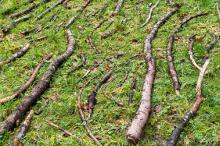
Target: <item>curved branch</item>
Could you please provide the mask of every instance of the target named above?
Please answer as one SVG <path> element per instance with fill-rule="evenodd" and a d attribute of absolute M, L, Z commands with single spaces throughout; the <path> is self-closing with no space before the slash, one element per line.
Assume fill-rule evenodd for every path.
<path fill-rule="evenodd" d="M 52 56 L 53 55 L 49 55 L 47 56 L 37 65 L 29 79 L 26 83 L 25 83 L 19 88 L 11 95 L 4 98 L 0 99 L 0 105 L 5 103 L 17 97 L 22 93 L 26 91 L 32 84 L 36 77 L 39 71 L 44 64 L 46 60 L 49 60 Z"/>
<path fill-rule="evenodd" d="M 66 50 L 65 53 L 64 53 L 51 62 L 47 70 L 43 75 L 41 79 L 33 88 L 29 95 L 27 95 L 18 107 L 0 124 L 0 137 L 3 136 L 4 132 L 5 132 L 11 129 L 15 126 L 16 121 L 21 119 L 22 117 L 31 107 L 49 87 L 53 76 L 61 64 L 62 65 L 73 53 L 73 48 L 75 44 L 75 41 L 70 30 L 67 30 L 66 32 L 68 41 L 68 45 Z"/>
<path fill-rule="evenodd" d="M 209 62 L 211 61 L 207 58 L 201 70 L 200 71 L 197 83 L 196 91 L 197 91 L 196 99 L 192 106 L 191 110 L 185 114 L 185 115 L 180 122 L 178 126 L 174 129 L 170 138 L 167 143 L 168 146 L 175 146 L 181 133 L 187 125 L 188 124 L 190 119 L 192 119 L 194 115 L 196 115 L 197 112 L 201 104 L 204 99 L 203 95 L 202 94 L 202 84 Z"/>
<path fill-rule="evenodd" d="M 150 33 L 146 38 L 145 41 L 144 48 L 146 52 L 146 59 L 148 66 L 147 75 L 146 75 L 143 89 L 142 93 L 142 97 L 140 105 L 135 117 L 132 122 L 130 127 L 128 129 L 127 134 L 127 138 L 130 142 L 135 143 L 137 143 L 141 138 L 145 125 L 148 120 L 150 114 L 151 104 L 151 98 L 153 90 L 153 87 L 155 75 L 155 61 L 152 54 L 152 42 L 154 38 L 155 38 L 158 31 L 161 26 L 166 23 L 168 19 L 178 11 L 180 7 L 179 5 L 175 5 L 173 9 L 173 10 L 168 13 L 157 22 L 154 26 Z"/>
<path fill-rule="evenodd" d="M 153 10 L 159 5 L 160 0 L 159 0 L 154 4 L 156 5 L 153 5 L 150 9 L 148 17 L 145 21 L 141 26 L 142 27 L 143 27 L 149 22 L 152 17 Z"/>
<path fill-rule="evenodd" d="M 172 51 L 173 53 L 173 47 L 176 35 L 176 33 L 178 33 L 184 25 L 185 25 L 191 20 L 198 17 L 207 15 L 209 13 L 201 13 L 197 14 L 193 16 L 191 16 L 183 20 L 177 28 L 176 27 L 172 33 L 171 33 L 168 45 L 167 52 L 167 56 L 169 71 L 171 78 L 172 78 L 173 86 L 176 92 L 176 95 L 179 95 L 180 89 L 180 82 L 178 78 L 175 66 L 173 61 L 174 61 L 173 55 Z"/>
<path fill-rule="evenodd" d="M 92 140 L 97 144 L 95 145 L 102 146 L 100 142 L 98 140 L 93 134 L 89 127 L 85 118 L 85 116 L 81 108 L 81 96 L 84 89 L 84 88 L 83 86 L 80 90 L 79 94 L 77 98 L 77 104 L 79 111 L 80 117 L 82 121 L 84 124 L 83 124 L 87 133 Z"/>
<path fill-rule="evenodd" d="M 195 35 L 189 38 L 189 53 L 190 59 L 192 63 L 197 69 L 201 71 L 202 69 L 196 62 L 194 58 L 193 51 L 193 45 L 196 38 Z"/>

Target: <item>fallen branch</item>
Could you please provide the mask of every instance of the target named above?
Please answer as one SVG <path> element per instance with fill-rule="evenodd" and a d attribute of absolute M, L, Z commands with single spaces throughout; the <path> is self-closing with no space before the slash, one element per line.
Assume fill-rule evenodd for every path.
<path fill-rule="evenodd" d="M 84 88 L 86 85 L 85 86 L 81 88 L 79 94 L 77 98 L 77 104 L 81 120 L 82 120 L 84 127 L 89 137 L 94 141 L 96 145 L 101 146 L 103 145 L 99 142 L 99 141 L 93 134 L 89 127 L 87 122 L 85 118 L 85 116 L 81 108 L 81 99 L 82 93 L 84 89 Z"/>
<path fill-rule="evenodd" d="M 8 17 L 15 18 L 19 17 L 30 12 L 34 9 L 39 6 L 40 5 L 38 5 L 34 3 L 29 7 L 28 8 L 16 13 L 11 14 L 11 15 Z"/>
<path fill-rule="evenodd" d="M 152 42 L 154 38 L 155 38 L 158 31 L 161 26 L 166 23 L 168 19 L 178 11 L 180 7 L 179 5 L 175 5 L 173 9 L 173 10 L 168 13 L 163 17 L 156 23 L 151 31 L 147 37 L 146 37 L 144 46 L 146 53 L 146 59 L 148 66 L 147 74 L 146 75 L 143 89 L 142 93 L 142 97 L 140 105 L 135 117 L 132 122 L 130 127 L 128 129 L 127 133 L 127 137 L 128 141 L 135 144 L 140 140 L 144 130 L 145 125 L 148 120 L 150 114 L 151 104 L 151 98 L 153 90 L 153 87 L 155 75 L 155 61 L 152 55 Z"/>
<path fill-rule="evenodd" d="M 95 89 L 88 97 L 88 105 L 89 119 L 92 115 L 93 111 L 95 105 L 97 101 L 96 96 L 98 92 L 98 91 L 101 87 L 101 86 L 107 82 L 110 78 L 112 74 L 112 71 L 109 71 L 108 74 L 105 75 L 101 81 L 97 84 Z"/>
<path fill-rule="evenodd" d="M 0 99 L 0 104 L 3 104 L 17 97 L 22 93 L 24 92 L 31 86 L 35 79 L 40 69 L 44 64 L 46 60 L 49 60 L 52 56 L 53 55 L 49 55 L 47 56 L 37 65 L 29 79 L 26 83 L 25 83 L 19 88 L 11 95 L 4 98 Z"/>
<path fill-rule="evenodd" d="M 24 46 L 24 47 L 19 50 L 6 60 L 5 61 L 1 61 L 0 63 L 0 67 L 6 64 L 10 63 L 14 61 L 18 58 L 22 57 L 29 49 L 30 48 L 30 44 L 29 43 Z"/>
<path fill-rule="evenodd" d="M 9 25 L 2 29 L 3 34 L 4 33 L 7 33 L 13 28 L 17 26 L 18 23 L 19 25 L 19 23 L 27 20 L 33 15 L 30 14 L 28 14 L 15 20 L 9 24 Z"/>
<path fill-rule="evenodd" d="M 178 97 L 180 93 L 180 82 L 178 78 L 175 66 L 173 62 L 174 60 L 173 55 L 172 51 L 173 53 L 173 47 L 176 35 L 176 33 L 177 33 L 181 30 L 184 25 L 185 25 L 191 20 L 195 18 L 207 15 L 209 13 L 200 13 L 198 14 L 197 14 L 193 16 L 191 16 L 185 19 L 181 22 L 179 26 L 177 26 L 171 34 L 169 40 L 167 51 L 167 56 L 169 72 L 172 79 L 174 90 L 175 88 L 176 94 Z"/>
<path fill-rule="evenodd" d="M 147 18 L 143 24 L 140 26 L 143 27 L 149 22 L 152 17 L 153 10 L 159 5 L 160 0 L 159 0 L 154 4 L 156 5 L 151 6 L 148 17 Z"/>
<path fill-rule="evenodd" d="M 117 15 L 121 8 L 124 2 L 124 0 L 118 0 L 117 4 L 114 11 L 111 15 L 110 17 Z"/>
<path fill-rule="evenodd" d="M 214 40 L 209 44 L 205 47 L 206 51 L 209 52 L 215 47 L 218 42 L 219 44 L 220 38 L 220 37 L 214 36 Z"/>
<path fill-rule="evenodd" d="M 194 58 L 193 51 L 194 42 L 196 38 L 196 37 L 194 34 L 193 36 L 189 38 L 189 56 L 192 63 L 197 69 L 201 71 L 202 69 L 196 62 Z"/>
<path fill-rule="evenodd" d="M 94 29 L 96 30 L 101 27 L 104 23 L 108 21 L 108 19 L 106 19 L 102 20 L 99 24 L 98 23 Z"/>
<path fill-rule="evenodd" d="M 52 5 L 43 12 L 36 17 L 34 21 L 40 20 L 42 18 L 49 12 L 56 7 L 61 4 L 62 4 L 64 0 L 58 0 L 57 2 Z"/>
<path fill-rule="evenodd" d="M 65 28 L 68 28 L 73 22 L 74 24 L 74 22 L 79 16 L 86 8 L 90 3 L 92 0 L 87 0 L 83 6 L 78 10 L 77 11 L 75 15 L 69 19 L 70 20 L 66 23 Z"/>
<path fill-rule="evenodd" d="M 128 105 L 129 105 L 133 102 L 134 90 L 136 89 L 136 85 L 137 79 L 134 77 L 132 81 L 130 92 L 129 96 Z"/>
<path fill-rule="evenodd" d="M 115 34 L 115 32 L 116 34 L 118 30 L 117 29 L 113 29 L 113 30 L 102 34 L 101 37 L 101 39 L 105 39 Z"/>
<path fill-rule="evenodd" d="M 196 99 L 190 111 L 185 114 L 185 115 L 180 122 L 178 126 L 174 129 L 170 138 L 167 143 L 168 146 L 175 146 L 181 133 L 187 125 L 188 124 L 190 119 L 192 119 L 194 115 L 196 115 L 197 112 L 201 104 L 204 99 L 203 95 L 202 94 L 202 82 L 204 78 L 205 74 L 206 71 L 210 60 L 208 59 L 210 58 L 206 58 L 205 62 L 201 70 L 200 69 L 199 77 L 197 83 L 196 91 L 197 91 Z"/>
<path fill-rule="evenodd" d="M 61 131 L 62 131 L 65 135 L 70 136 L 74 138 L 80 142 L 80 145 L 82 143 L 81 139 L 77 136 L 68 131 L 61 127 L 57 125 L 51 121 L 47 120 L 48 125 Z"/>
<path fill-rule="evenodd" d="M 100 52 L 96 47 L 96 46 L 91 37 L 92 36 L 88 36 L 86 40 L 86 41 L 91 47 L 93 49 L 98 53 L 100 53 Z"/>
<path fill-rule="evenodd" d="M 15 126 L 16 121 L 21 119 L 22 118 L 22 114 L 23 116 L 39 98 L 49 87 L 53 76 L 61 64 L 62 65 L 73 53 L 73 48 L 75 44 L 75 41 L 70 30 L 68 30 L 66 31 L 68 42 L 68 46 L 65 53 L 64 53 L 51 62 L 47 70 L 43 75 L 41 79 L 33 88 L 29 95 L 27 95 L 18 107 L 0 124 L 0 135 L 1 137 L 4 133 L 5 132 L 11 129 Z"/>
<path fill-rule="evenodd" d="M 24 137 L 28 130 L 30 126 L 34 111 L 32 110 L 31 110 L 20 127 L 19 131 L 17 132 L 13 140 L 13 146 L 23 146 L 22 142 L 21 141 L 23 137 Z"/>

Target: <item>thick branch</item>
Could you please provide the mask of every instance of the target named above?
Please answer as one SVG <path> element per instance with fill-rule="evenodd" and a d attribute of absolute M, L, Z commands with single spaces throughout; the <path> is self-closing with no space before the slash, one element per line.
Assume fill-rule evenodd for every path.
<path fill-rule="evenodd" d="M 33 15 L 30 14 L 28 14 L 15 20 L 9 24 L 9 25 L 2 29 L 3 33 L 7 33 L 13 28 L 17 26 L 18 23 L 19 25 L 19 23 L 27 20 Z"/>
<path fill-rule="evenodd" d="M 26 83 L 25 83 L 19 88 L 11 95 L 4 98 L 0 99 L 0 104 L 3 104 L 17 97 L 22 93 L 24 92 L 31 86 L 35 79 L 40 69 L 44 64 L 46 60 L 48 60 L 53 56 L 51 55 L 47 56 L 45 57 L 47 58 L 45 58 L 37 65 L 29 79 Z"/>
<path fill-rule="evenodd" d="M 48 125 L 61 131 L 68 136 L 70 136 L 76 139 L 81 143 L 81 139 L 75 135 L 61 127 L 57 125 L 51 121 L 49 121 L 47 120 Z"/>
<path fill-rule="evenodd" d="M 75 41 L 70 30 L 67 30 L 66 32 L 68 40 L 68 46 L 65 53 L 64 53 L 51 62 L 47 70 L 43 75 L 41 79 L 33 88 L 29 95 L 27 95 L 18 107 L 5 119 L 0 126 L 0 136 L 4 134 L 4 132 L 5 132 L 11 129 L 15 126 L 16 121 L 21 119 L 22 117 L 31 107 L 49 87 L 53 76 L 61 64 L 62 65 L 73 53 L 73 48 L 75 44 Z"/>
<path fill-rule="evenodd" d="M 13 146 L 21 146 L 23 145 L 21 141 L 23 137 L 24 137 L 28 130 L 30 126 L 34 111 L 32 110 L 31 110 L 20 127 L 19 131 L 17 132 L 13 140 Z"/>
<path fill-rule="evenodd" d="M 6 60 L 5 61 L 1 61 L 0 63 L 0 67 L 6 64 L 10 63 L 14 61 L 18 58 L 22 57 L 29 49 L 30 48 L 30 44 L 29 43 L 24 46 L 24 47 L 19 50 Z"/>
<path fill-rule="evenodd" d="M 135 117 L 132 122 L 130 127 L 128 128 L 127 137 L 128 140 L 133 143 L 137 143 L 140 140 L 144 130 L 145 125 L 148 120 L 150 114 L 151 104 L 151 99 L 153 88 L 154 81 L 155 75 L 155 61 L 152 54 L 152 42 L 154 38 L 155 38 L 158 31 L 161 26 L 166 23 L 169 18 L 177 12 L 180 7 L 179 5 L 175 5 L 173 9 L 173 10 L 168 13 L 157 22 L 154 26 L 150 33 L 146 38 L 145 41 L 144 48 L 146 52 L 146 59 L 148 66 L 147 74 L 146 75 L 143 89 L 142 93 L 142 97 L 140 105 Z"/>
<path fill-rule="evenodd" d="M 207 15 L 209 13 L 199 13 L 199 14 L 192 16 L 189 17 L 183 20 L 177 28 L 176 27 L 172 33 L 171 33 L 168 45 L 167 52 L 167 56 L 169 71 L 171 78 L 172 78 L 173 86 L 175 90 L 177 95 L 179 95 L 180 87 L 180 82 L 178 78 L 175 66 L 173 61 L 174 61 L 173 55 L 172 51 L 173 53 L 173 47 L 176 35 L 176 33 L 178 33 L 184 25 L 188 23 L 191 20 L 198 17 Z"/>
<path fill-rule="evenodd" d="M 147 18 L 143 24 L 140 26 L 143 27 L 149 22 L 152 17 L 153 10 L 159 5 L 160 0 L 159 0 L 154 4 L 156 5 L 153 5 L 150 9 L 149 14 Z"/>
<path fill-rule="evenodd" d="M 68 28 L 73 22 L 74 24 L 74 22 L 79 16 L 86 8 L 90 3 L 92 0 L 87 0 L 83 6 L 78 10 L 77 11 L 75 15 L 69 19 L 70 20 L 66 23 L 65 28 Z"/>

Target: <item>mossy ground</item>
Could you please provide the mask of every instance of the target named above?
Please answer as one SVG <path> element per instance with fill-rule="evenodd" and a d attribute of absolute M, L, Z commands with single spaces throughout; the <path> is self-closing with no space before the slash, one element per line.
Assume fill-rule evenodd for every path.
<path fill-rule="evenodd" d="M 158 7 L 154 10 L 152 19 L 146 27 L 140 28 L 141 25 L 147 17 L 150 3 L 155 3 L 155 0 L 145 1 L 134 1 L 126 0 L 119 14 L 113 18 L 116 21 L 106 30 L 109 22 L 105 23 L 100 29 L 94 31 L 95 25 L 105 18 L 109 16 L 114 9 L 117 0 L 94 0 L 77 20 L 72 24 L 70 28 L 74 35 L 77 45 L 74 49 L 74 55 L 63 65 L 62 65 L 54 76 L 49 89 L 37 102 L 33 109 L 36 110 L 49 98 L 49 104 L 40 115 L 35 115 L 28 133 L 23 140 L 24 145 L 77 145 L 77 141 L 73 138 L 69 137 L 64 137 L 62 132 L 52 128 L 47 124 L 46 120 L 50 120 L 80 137 L 86 145 L 93 145 L 93 143 L 86 133 L 84 129 L 77 110 L 76 99 L 79 89 L 86 81 L 91 80 L 91 82 L 86 88 L 81 99 L 86 103 L 87 98 L 96 84 L 107 71 L 105 67 L 109 66 L 113 71 L 113 80 L 103 86 L 97 96 L 98 103 L 95 108 L 94 114 L 89 124 L 94 134 L 101 138 L 101 143 L 105 145 L 129 145 L 126 139 L 126 130 L 135 114 L 139 104 L 146 71 L 146 66 L 144 62 L 143 51 L 144 38 L 158 19 L 167 13 L 171 8 L 165 1 L 161 1 Z M 188 39 L 191 35 L 196 34 L 200 37 L 211 32 L 220 35 L 220 26 L 214 0 L 208 0 L 197 1 L 193 0 L 183 1 L 178 0 L 183 6 L 178 13 L 171 18 L 159 31 L 157 36 L 153 43 L 154 55 L 156 59 L 157 70 L 152 101 L 152 107 L 161 106 L 160 113 L 152 112 L 150 119 L 145 129 L 145 135 L 138 145 L 165 145 L 173 129 L 185 112 L 189 110 L 195 97 L 198 72 L 191 64 L 188 58 Z M 32 71 L 44 55 L 51 52 L 55 57 L 63 52 L 66 47 L 66 40 L 63 29 L 58 24 L 65 22 L 74 15 L 84 2 L 83 0 L 76 0 L 69 2 L 70 10 L 65 9 L 62 5 L 57 7 L 40 20 L 35 23 L 34 18 L 42 12 L 56 0 L 47 3 L 43 3 L 34 11 L 31 19 L 19 24 L 6 35 L 0 42 L 0 60 L 5 59 L 23 45 L 33 39 L 43 36 L 47 36 L 47 39 L 31 43 L 31 50 L 21 58 L 10 64 L 3 66 L 0 71 L 0 97 L 2 98 L 10 94 L 28 79 Z M 204 81 L 203 88 L 205 99 L 196 117 L 190 123 L 181 135 L 178 145 L 207 145 L 211 142 L 214 146 L 218 145 L 217 137 L 220 133 L 220 55 L 219 51 L 220 47 L 219 43 L 212 52 L 211 59 L 207 74 Z M 174 27 L 179 24 L 183 17 L 193 15 L 200 12 L 209 12 L 208 16 L 195 19 L 186 25 L 176 39 L 174 49 L 175 63 L 180 80 L 182 84 L 181 89 L 181 95 L 177 97 L 174 92 L 168 72 L 166 58 L 166 50 L 170 33 Z M 25 0 L 21 1 L 11 0 L 3 0 L 0 4 L 0 26 L 4 26 L 8 24 L 12 21 L 4 12 L 16 12 L 28 7 Z M 26 93 L 19 98 L 0 106 L 0 121 L 3 121 L 8 114 L 22 101 L 22 97 L 30 93 L 32 86 Z M 203 41 L 197 42 L 194 48 L 196 59 L 200 63 L 204 63 L 202 59 L 205 53 L 204 46 L 208 43 L 212 41 L 212 37 L 206 37 Z M 102 62 L 105 58 L 117 55 L 119 53 L 125 54 L 120 58 L 115 58 L 110 61 L 106 61 L 84 79 L 81 79 L 87 71 L 97 62 Z M 128 106 L 128 97 L 133 76 L 137 77 L 137 88 L 134 95 L 134 101 L 132 105 Z M 41 31 L 32 33 L 28 37 L 24 37 L 19 33 L 37 25 L 48 26 L 48 28 Z M 12 137 L 16 129 L 4 134 L 4 138 L 0 140 L 0 145 L 6 146 L 11 144 Z M 81 63 L 79 55 L 84 54 L 87 59 L 87 64 L 82 68 L 72 73 L 70 69 Z M 121 30 L 108 39 L 101 39 L 100 35 L 104 32 L 107 32 L 113 29 Z M 88 45 L 85 40 L 90 35 L 100 51 L 99 54 Z M 88 14 L 102 7 L 105 3 L 109 3 L 106 10 L 94 17 Z M 48 62 L 41 70 L 34 84 L 38 81 L 48 66 Z M 118 86 L 127 72 L 129 73 L 128 79 L 120 88 Z M 123 102 L 123 107 L 118 106 L 116 102 Z M 143 54 L 137 57 L 132 57 L 138 54 Z M 36 0 L 36 4 L 43 1 Z M 51 16 L 56 19 L 50 21 Z M 83 29 L 82 33 L 79 28 Z"/>

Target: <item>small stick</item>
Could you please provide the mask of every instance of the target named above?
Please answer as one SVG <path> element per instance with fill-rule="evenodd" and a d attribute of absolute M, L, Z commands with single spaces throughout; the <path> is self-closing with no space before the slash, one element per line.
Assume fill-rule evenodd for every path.
<path fill-rule="evenodd" d="M 129 73 L 128 72 L 127 70 L 126 70 L 124 79 L 122 80 L 118 86 L 119 87 L 121 87 L 125 82 L 128 78 Z"/>
<path fill-rule="evenodd" d="M 14 61 L 18 58 L 22 57 L 29 49 L 30 48 L 30 44 L 29 43 L 24 46 L 24 47 L 19 50 L 6 60 L 5 61 L 1 61 L 0 63 L 0 67 L 6 64 L 10 63 Z"/>
<path fill-rule="evenodd" d="M 11 14 L 11 15 L 8 17 L 15 18 L 19 17 L 30 12 L 34 9 L 39 6 L 40 5 L 38 5 L 34 3 L 29 7 L 28 8 L 16 13 Z"/>
<path fill-rule="evenodd" d="M 28 20 L 32 15 L 30 14 L 28 14 L 15 20 L 9 24 L 9 25 L 2 29 L 3 34 L 4 33 L 8 33 L 12 28 L 17 27 L 15 26 L 21 22 Z"/>
<path fill-rule="evenodd" d="M 111 15 L 110 17 L 117 15 L 121 8 L 124 2 L 124 0 L 118 0 L 117 4 L 114 11 Z"/>
<path fill-rule="evenodd" d="M 36 115 L 40 115 L 48 104 L 49 104 L 49 99 L 46 99 L 42 106 L 36 111 L 33 113 Z"/>
<path fill-rule="evenodd" d="M 133 101 L 134 91 L 136 88 L 136 84 L 137 80 L 135 76 L 132 81 L 130 92 L 129 96 L 128 105 L 130 105 Z"/>
<path fill-rule="evenodd" d="M 113 30 L 102 34 L 101 37 L 101 39 L 105 39 L 113 35 L 113 34 L 117 33 L 118 30 L 117 29 L 113 29 Z"/>
<path fill-rule="evenodd" d="M 81 99 L 82 93 L 84 89 L 84 87 L 88 84 L 84 85 L 85 86 L 81 88 L 79 94 L 77 98 L 77 103 L 79 111 L 80 117 L 83 123 L 85 129 L 89 137 L 94 141 L 96 145 L 101 146 L 103 145 L 99 142 L 99 141 L 93 134 L 89 127 L 87 122 L 85 118 L 85 116 L 81 108 Z"/>
<path fill-rule="evenodd" d="M 80 57 L 82 61 L 82 63 L 72 69 L 68 72 L 68 74 L 77 70 L 78 70 L 86 64 L 86 57 L 82 54 L 81 53 Z"/>
<path fill-rule="evenodd" d="M 17 97 L 22 93 L 26 91 L 33 83 L 39 71 L 44 64 L 46 60 L 48 60 L 52 57 L 51 53 L 50 55 L 46 56 L 36 67 L 33 72 L 28 81 L 25 83 L 19 88 L 11 95 L 4 98 L 0 99 L 0 105 L 5 103 Z"/>
<path fill-rule="evenodd" d="M 23 123 L 20 127 L 18 132 L 16 134 L 13 140 L 13 146 L 23 146 L 22 142 L 21 141 L 23 137 L 24 137 L 28 130 L 30 126 L 34 111 L 32 110 L 31 110 L 25 119 Z"/>
<path fill-rule="evenodd" d="M 90 3 L 92 0 L 87 0 L 83 6 L 78 10 L 77 11 L 75 15 L 69 19 L 70 20 L 66 23 L 65 28 L 68 28 L 73 22 L 74 24 L 74 22 L 79 16 L 86 8 Z"/>
<path fill-rule="evenodd" d="M 96 46 L 93 41 L 91 37 L 92 36 L 88 36 L 86 40 L 86 41 L 91 47 L 93 49 L 98 53 L 100 53 L 100 52 L 96 47 Z"/>
<path fill-rule="evenodd" d="M 46 10 L 36 17 L 34 21 L 40 20 L 42 18 L 49 12 L 53 9 L 59 5 L 63 3 L 64 0 L 58 0 L 57 2 L 52 5 L 47 9 Z"/>
<path fill-rule="evenodd" d="M 95 105 L 97 101 L 96 96 L 98 92 L 98 91 L 101 87 L 101 86 L 107 82 L 110 78 L 112 74 L 112 73 L 111 69 L 103 78 L 96 86 L 95 90 L 88 96 L 88 105 L 89 119 L 92 115 L 93 111 Z"/>
<path fill-rule="evenodd" d="M 197 69 L 201 71 L 202 69 L 196 62 L 194 58 L 193 51 L 193 45 L 196 38 L 196 37 L 194 34 L 193 36 L 189 38 L 189 56 L 192 63 Z"/>
<path fill-rule="evenodd" d="M 81 139 L 77 136 L 73 134 L 67 130 L 66 130 L 63 128 L 52 122 L 53 121 L 46 120 L 48 124 L 48 125 L 61 131 L 68 136 L 70 136 L 76 139 L 81 143 L 82 143 Z"/>
<path fill-rule="evenodd" d="M 148 17 L 145 21 L 141 26 L 142 27 L 143 27 L 149 22 L 152 17 L 153 10 L 159 5 L 160 1 L 161 0 L 159 0 L 154 4 L 156 5 L 153 5 L 150 9 Z"/>

